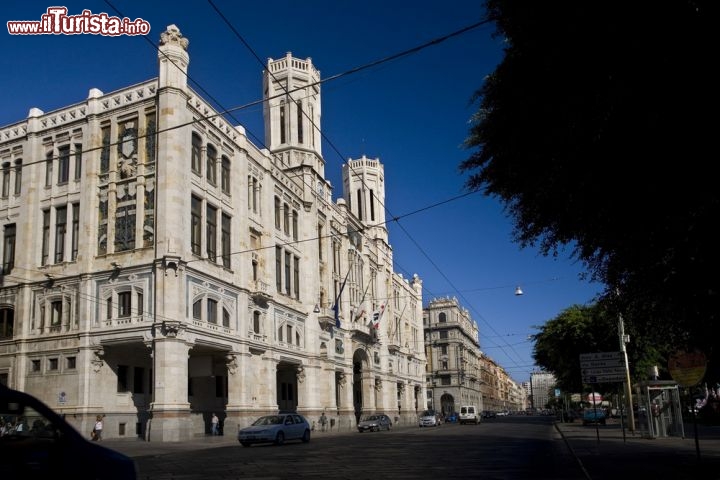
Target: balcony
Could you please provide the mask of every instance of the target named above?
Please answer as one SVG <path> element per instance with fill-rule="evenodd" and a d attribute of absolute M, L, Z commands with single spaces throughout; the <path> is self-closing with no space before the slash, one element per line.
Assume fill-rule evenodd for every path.
<path fill-rule="evenodd" d="M 250 294 L 250 295 L 255 303 L 260 306 L 266 305 L 272 297 L 270 291 L 270 286 L 265 282 L 258 280 L 252 282 L 254 287 Z"/>

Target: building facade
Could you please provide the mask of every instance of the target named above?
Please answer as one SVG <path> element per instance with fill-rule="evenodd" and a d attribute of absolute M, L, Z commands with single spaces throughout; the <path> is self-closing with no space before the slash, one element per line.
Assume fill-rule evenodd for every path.
<path fill-rule="evenodd" d="M 188 41 L 173 24 L 160 35 L 157 78 L 107 94 L 93 88 L 85 101 L 48 113 L 33 107 L 26 119 L 0 129 L 0 157 L 3 184 L 0 199 L 3 268 L 0 289 L 0 382 L 40 397 L 82 431 L 89 431 L 96 414 L 105 415 L 105 437 L 139 436 L 156 441 L 179 441 L 209 432 L 212 412 L 219 414 L 226 435 L 262 414 L 293 409 L 315 421 L 324 411 L 332 429 L 353 429 L 360 414 L 382 412 L 401 422 L 415 422 L 417 410 L 426 404 L 423 339 L 422 281 L 417 277 L 407 279 L 395 273 L 385 220 L 385 182 L 383 166 L 378 159 L 358 158 L 342 165 L 342 196 L 334 202 L 321 149 L 321 105 L 320 74 L 309 59 L 269 59 L 263 75 L 265 147 L 250 143 L 242 126 L 232 125 L 187 85 Z"/>
<path fill-rule="evenodd" d="M 531 391 L 531 404 L 533 409 L 538 410 L 546 409 L 551 396 L 554 396 L 554 391 L 556 384 L 556 380 L 553 374 L 547 372 L 535 371 L 531 373 L 530 385 Z"/>
<path fill-rule="evenodd" d="M 441 298 L 430 301 L 423 311 L 424 334 L 427 363 L 427 408 L 433 409 L 446 415 L 459 411 L 462 405 L 473 405 L 483 411 L 483 397 L 481 393 L 482 375 L 481 353 L 479 348 L 477 324 L 472 320 L 468 311 L 460 306 L 456 298 Z"/>

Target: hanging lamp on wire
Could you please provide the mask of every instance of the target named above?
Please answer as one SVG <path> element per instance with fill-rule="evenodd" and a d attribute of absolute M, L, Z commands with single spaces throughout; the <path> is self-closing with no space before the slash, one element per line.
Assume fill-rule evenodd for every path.
<path fill-rule="evenodd" d="M 520 286 L 518 285 L 515 290 L 514 294 L 517 296 L 521 296 L 524 293 Z"/>

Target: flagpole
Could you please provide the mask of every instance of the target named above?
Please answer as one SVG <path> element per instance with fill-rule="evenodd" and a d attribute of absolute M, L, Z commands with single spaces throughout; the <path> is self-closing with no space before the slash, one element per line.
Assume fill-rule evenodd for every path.
<path fill-rule="evenodd" d="M 348 270 L 337 296 L 333 307 L 335 319 L 335 328 L 340 328 L 339 311 L 339 304 L 341 296 L 348 278 L 351 270 L 349 267 Z"/>

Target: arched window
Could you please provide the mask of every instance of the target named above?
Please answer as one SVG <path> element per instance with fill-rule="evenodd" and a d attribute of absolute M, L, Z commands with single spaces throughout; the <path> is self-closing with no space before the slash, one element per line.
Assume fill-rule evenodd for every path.
<path fill-rule="evenodd" d="M 258 311 L 254 311 L 253 314 L 253 332 L 260 335 L 261 331 L 260 312 Z"/>
<path fill-rule="evenodd" d="M 441 312 L 438 317 L 439 322 L 443 322 L 443 323 L 447 321 L 446 313 L 445 312 Z"/>

